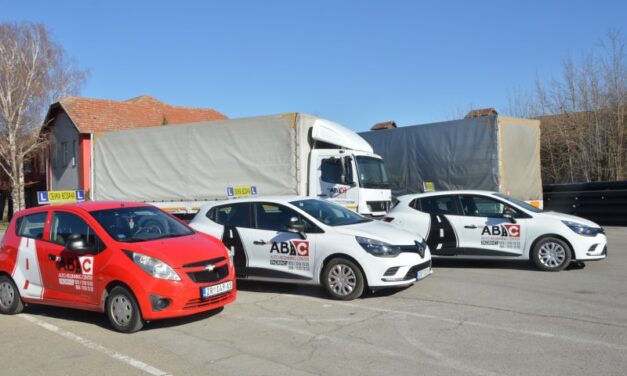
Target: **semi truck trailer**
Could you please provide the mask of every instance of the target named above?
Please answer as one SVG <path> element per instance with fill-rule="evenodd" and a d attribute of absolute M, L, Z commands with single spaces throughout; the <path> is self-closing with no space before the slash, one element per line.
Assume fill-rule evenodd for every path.
<path fill-rule="evenodd" d="M 450 121 L 370 131 L 359 133 L 386 162 L 387 171 L 393 195 L 396 196 L 432 190 L 485 190 L 499 192 L 528 202 L 542 208 L 542 190 L 540 156 L 540 121 L 495 115 L 473 117 Z"/>
<path fill-rule="evenodd" d="M 182 215 L 195 213 L 203 204 L 213 200 L 254 195 L 297 195 L 328 199 L 364 215 L 376 217 L 385 215 L 391 201 L 391 193 L 383 161 L 366 141 L 354 132 L 334 122 L 304 113 L 284 114 L 119 131 L 95 135 L 93 144 L 92 179 L 90 198 L 94 200 L 117 200 L 149 202 L 172 213 Z"/>

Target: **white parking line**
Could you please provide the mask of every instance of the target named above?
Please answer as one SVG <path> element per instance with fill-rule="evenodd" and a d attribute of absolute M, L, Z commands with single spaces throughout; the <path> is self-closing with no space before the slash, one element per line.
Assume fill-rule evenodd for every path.
<path fill-rule="evenodd" d="M 65 330 L 27 314 L 21 314 L 17 316 L 26 320 L 65 338 L 78 343 L 90 349 L 97 351 L 151 375 L 158 376 L 172 376 L 166 372 L 154 367 L 134 358 L 115 351 L 91 341 L 80 336 Z"/>
<path fill-rule="evenodd" d="M 619 351 L 627 351 L 627 346 L 596 340 L 587 339 L 561 335 L 547 332 L 520 329 L 504 326 L 495 325 L 471 321 L 463 321 L 456 319 L 407 311 L 365 306 L 353 303 L 335 302 L 334 304 L 347 307 L 360 309 L 383 313 L 389 313 L 405 315 L 419 318 L 464 325 L 506 332 L 514 334 L 519 334 L 547 338 L 552 338 L 575 343 L 608 348 Z M 316 300 L 317 298 L 295 295 L 284 295 L 288 297 L 311 300 Z"/>

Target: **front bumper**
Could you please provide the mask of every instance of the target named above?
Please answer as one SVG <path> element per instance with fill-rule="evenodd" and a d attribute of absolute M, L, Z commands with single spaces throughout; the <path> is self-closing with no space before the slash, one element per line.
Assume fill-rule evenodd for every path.
<path fill-rule="evenodd" d="M 390 258 L 385 258 L 370 256 L 376 260 L 366 273 L 369 287 L 373 289 L 379 289 L 389 287 L 401 287 L 410 285 L 416 282 L 420 271 L 421 280 L 431 274 L 431 256 L 427 249 L 423 259 L 417 253 L 405 252 L 396 257 Z"/>
<path fill-rule="evenodd" d="M 579 261 L 590 260 L 599 260 L 607 257 L 607 237 L 603 234 L 598 234 L 593 237 L 589 237 L 578 235 L 576 239 L 572 239 L 570 243 L 574 246 L 575 259 Z"/>
<path fill-rule="evenodd" d="M 226 305 L 232 302 L 236 299 L 236 284 L 234 279 L 227 278 L 214 283 L 200 284 L 189 281 L 159 281 L 137 298 L 142 311 L 142 315 L 145 320 L 153 320 L 186 316 L 217 309 Z M 201 288 L 207 286 L 220 284 L 228 281 L 232 281 L 233 287 L 231 291 L 204 299 L 201 298 Z M 162 299 L 167 299 L 169 303 L 166 308 L 160 309 L 154 305 L 155 297 Z"/>

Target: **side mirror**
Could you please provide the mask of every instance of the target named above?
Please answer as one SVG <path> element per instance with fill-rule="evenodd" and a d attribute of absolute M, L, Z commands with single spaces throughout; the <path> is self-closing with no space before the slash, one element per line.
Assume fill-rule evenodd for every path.
<path fill-rule="evenodd" d="M 342 184 L 348 185 L 352 187 L 356 185 L 352 178 L 352 163 L 351 165 L 352 158 L 348 157 L 342 157 L 341 162 L 342 170 L 342 174 L 341 181 L 342 179 Z"/>
<path fill-rule="evenodd" d="M 507 219 L 512 223 L 516 223 L 516 219 L 514 217 L 516 213 L 515 211 L 510 208 L 507 208 L 504 210 L 503 217 Z"/>
<path fill-rule="evenodd" d="M 290 224 L 288 228 L 288 232 L 294 233 L 298 233 L 301 237 L 302 239 L 306 239 L 305 228 L 305 226 L 302 222 L 301 224 L 298 217 L 293 217 L 291 218 L 290 219 Z"/>
<path fill-rule="evenodd" d="M 81 235 L 77 234 L 73 234 L 69 236 L 68 240 L 65 245 L 65 247 L 68 251 L 79 254 L 84 254 L 95 253 L 95 248 L 84 241 Z"/>

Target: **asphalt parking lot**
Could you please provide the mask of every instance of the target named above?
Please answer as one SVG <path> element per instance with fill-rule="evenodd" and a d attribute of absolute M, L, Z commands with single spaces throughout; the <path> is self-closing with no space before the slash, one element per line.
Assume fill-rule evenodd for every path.
<path fill-rule="evenodd" d="M 21 316 L 0 316 L 0 341 L 3 362 L 0 375 L 166 375 L 415 375 L 625 375 L 627 367 L 627 228 L 607 228 L 609 243 L 609 259 L 558 273 L 539 272 L 525 262 L 460 262 L 452 260 L 434 260 L 434 275 L 406 290 L 382 292 L 351 302 L 329 301 L 319 288 L 268 284 L 241 283 L 237 302 L 219 312 L 190 318 L 150 323 L 140 333 L 125 335 L 111 331 L 104 315 L 59 308 L 30 305 Z"/>

